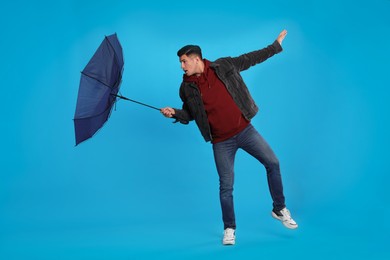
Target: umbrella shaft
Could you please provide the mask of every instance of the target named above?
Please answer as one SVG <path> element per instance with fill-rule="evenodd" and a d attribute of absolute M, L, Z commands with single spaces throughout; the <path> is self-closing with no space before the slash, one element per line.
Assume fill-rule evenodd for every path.
<path fill-rule="evenodd" d="M 145 106 L 153 109 L 161 111 L 160 110 L 159 108 L 143 103 L 135 100 L 133 100 L 128 98 L 120 95 L 114 94 L 110 94 L 112 95 L 119 98 L 129 101 Z"/>

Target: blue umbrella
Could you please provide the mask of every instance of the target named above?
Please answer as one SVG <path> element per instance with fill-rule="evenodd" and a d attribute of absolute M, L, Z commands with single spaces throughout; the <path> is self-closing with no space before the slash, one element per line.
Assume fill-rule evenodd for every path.
<path fill-rule="evenodd" d="M 80 83 L 74 121 L 76 141 L 76 145 L 92 137 L 103 125 L 108 119 L 111 113 L 113 106 L 118 98 L 130 101 L 158 110 L 158 108 L 130 99 L 118 94 L 121 83 L 124 63 L 122 48 L 116 34 L 104 37 L 105 38 L 93 56 L 81 73 Z"/>

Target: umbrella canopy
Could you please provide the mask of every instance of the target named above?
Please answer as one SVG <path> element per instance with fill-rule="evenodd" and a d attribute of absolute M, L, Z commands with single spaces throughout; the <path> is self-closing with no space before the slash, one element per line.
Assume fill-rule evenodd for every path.
<path fill-rule="evenodd" d="M 121 45 L 116 34 L 104 37 L 105 38 L 89 62 L 81 73 L 80 83 L 74 121 L 76 141 L 76 145 L 86 140 L 94 135 L 103 125 L 109 117 L 114 103 L 117 97 L 122 97 L 117 95 L 120 87 L 122 76 L 124 63 L 122 49 Z"/>

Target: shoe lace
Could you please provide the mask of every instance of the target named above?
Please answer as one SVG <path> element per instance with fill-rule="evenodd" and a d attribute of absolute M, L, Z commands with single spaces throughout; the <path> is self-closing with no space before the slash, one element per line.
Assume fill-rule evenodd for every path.
<path fill-rule="evenodd" d="M 292 219 L 291 216 L 291 215 L 288 209 L 285 209 L 281 211 L 282 215 L 283 213 L 284 221 L 290 221 Z"/>
<path fill-rule="evenodd" d="M 226 238 L 230 238 L 234 237 L 234 230 L 229 228 L 227 228 L 224 233 L 224 235 Z"/>

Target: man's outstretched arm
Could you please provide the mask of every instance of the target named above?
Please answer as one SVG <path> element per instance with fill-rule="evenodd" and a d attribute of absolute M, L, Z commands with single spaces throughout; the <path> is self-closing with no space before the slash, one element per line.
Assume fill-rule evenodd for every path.
<path fill-rule="evenodd" d="M 247 69 L 259 63 L 263 62 L 274 55 L 281 52 L 282 50 L 281 44 L 286 36 L 288 31 L 284 30 L 278 35 L 278 36 L 276 40 L 270 45 L 262 49 L 250 52 L 231 59 L 231 61 L 239 72 Z"/>

